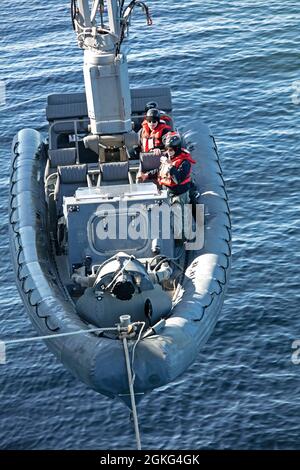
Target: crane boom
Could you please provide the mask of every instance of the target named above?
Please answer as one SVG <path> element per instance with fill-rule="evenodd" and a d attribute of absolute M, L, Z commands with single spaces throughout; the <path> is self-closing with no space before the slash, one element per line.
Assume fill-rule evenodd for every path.
<path fill-rule="evenodd" d="M 121 25 L 120 14 L 121 4 L 119 0 L 95 0 L 91 2 L 87 0 L 72 0 L 74 15 L 73 19 L 79 45 L 84 51 L 84 76 L 89 118 L 91 126 L 91 133 L 95 135 L 116 134 L 124 134 L 131 131 L 131 104 L 129 83 L 127 62 L 125 54 L 120 53 L 121 31 Z M 97 24 L 96 17 L 99 10 L 101 23 Z"/>

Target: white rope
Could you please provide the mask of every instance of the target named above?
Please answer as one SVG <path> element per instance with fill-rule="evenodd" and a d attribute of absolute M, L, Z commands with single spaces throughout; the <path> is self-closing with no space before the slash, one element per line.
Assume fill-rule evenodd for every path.
<path fill-rule="evenodd" d="M 0 107 L 0 112 L 5 111 L 9 111 L 33 102 L 41 100 L 45 100 L 45 96 L 39 96 L 25 101 L 10 105 L 11 106 L 4 106 L 6 105 Z"/>
<path fill-rule="evenodd" d="M 134 385 L 135 378 L 134 363 L 135 355 L 135 351 L 136 347 L 140 340 L 142 335 L 142 333 L 146 324 L 145 322 L 142 322 L 142 325 L 139 332 L 137 340 L 136 340 L 132 350 L 132 358 L 131 363 L 132 375 L 132 385 Z"/>
<path fill-rule="evenodd" d="M 91 329 L 79 330 L 71 332 L 61 333 L 56 333 L 49 335 L 38 336 L 25 338 L 15 339 L 5 341 L 0 339 L 0 365 L 6 365 L 6 347 L 9 345 L 32 342 L 37 342 L 42 340 L 46 340 L 77 335 L 87 333 L 99 332 L 110 331 L 120 331 L 115 326 L 110 328 L 95 328 Z"/>
<path fill-rule="evenodd" d="M 128 379 L 129 388 L 131 401 L 131 406 L 133 417 L 135 433 L 136 437 L 137 449 L 141 451 L 141 442 L 140 437 L 138 420 L 135 399 L 135 395 L 134 391 L 132 373 L 129 354 L 128 348 L 127 339 L 125 336 L 123 339 L 123 344 L 126 364 Z"/>
<path fill-rule="evenodd" d="M 54 338 L 70 336 L 75 335 L 86 333 L 96 332 L 113 331 L 117 331 L 119 330 L 115 327 L 110 327 L 112 328 L 99 328 L 80 330 L 72 332 L 62 333 L 58 333 L 54 334 L 35 337 L 16 339 L 5 341 L 1 341 L 1 343 L 5 343 L 7 345 L 21 343 L 28 342 L 33 341 L 31 342 L 38 341 L 48 339 L 54 339 Z"/>

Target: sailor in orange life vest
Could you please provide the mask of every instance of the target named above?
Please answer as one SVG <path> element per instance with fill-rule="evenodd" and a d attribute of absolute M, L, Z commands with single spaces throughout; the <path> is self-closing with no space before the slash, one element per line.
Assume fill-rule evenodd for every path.
<path fill-rule="evenodd" d="M 178 132 L 168 132 L 163 139 L 167 155 L 161 157 L 161 164 L 159 169 L 153 170 L 146 173 L 139 172 L 137 176 L 138 181 L 143 182 L 149 180 L 155 180 L 159 187 L 167 189 L 171 199 L 171 205 L 180 204 L 182 212 L 178 215 L 181 219 L 180 223 L 174 212 L 174 235 L 175 239 L 183 239 L 182 229 L 186 226 L 185 233 L 190 233 L 190 219 L 184 209 L 184 205 L 190 203 L 189 192 L 192 186 L 192 179 L 191 175 L 192 169 L 192 164 L 197 163 L 192 158 L 189 152 L 182 148 L 182 141 Z"/>
<path fill-rule="evenodd" d="M 142 124 L 142 128 L 140 134 L 140 140 L 142 152 L 152 152 L 159 157 L 161 155 L 161 151 L 164 147 L 162 140 L 162 137 L 171 130 L 170 126 L 165 123 L 160 121 L 160 113 L 158 109 L 152 108 L 147 111 L 146 117 Z"/>

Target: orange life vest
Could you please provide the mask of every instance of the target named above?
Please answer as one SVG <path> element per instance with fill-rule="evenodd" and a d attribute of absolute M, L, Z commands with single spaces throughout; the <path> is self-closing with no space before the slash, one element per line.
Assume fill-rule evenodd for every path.
<path fill-rule="evenodd" d="M 142 126 L 141 138 L 142 146 L 144 152 L 149 152 L 155 148 L 160 148 L 162 145 L 162 138 L 164 130 L 171 131 L 171 130 L 170 126 L 165 123 L 160 122 L 156 128 L 151 131 L 146 120 L 144 120 Z"/>
<path fill-rule="evenodd" d="M 169 173 L 169 171 L 165 172 L 165 165 L 163 164 L 160 169 L 158 176 L 158 184 L 171 188 L 175 186 L 184 185 L 187 183 L 191 182 L 191 178 L 192 166 L 186 178 L 180 183 L 176 183 L 172 178 Z M 195 164 L 197 161 L 193 160 L 190 154 L 187 150 L 182 149 L 181 153 L 179 155 L 175 156 L 171 159 L 172 163 L 175 168 L 179 168 L 179 167 L 184 161 L 188 161 L 192 164 Z"/>

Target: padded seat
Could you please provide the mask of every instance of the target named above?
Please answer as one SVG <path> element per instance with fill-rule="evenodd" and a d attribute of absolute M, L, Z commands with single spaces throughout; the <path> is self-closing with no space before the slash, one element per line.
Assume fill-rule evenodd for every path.
<path fill-rule="evenodd" d="M 157 102 L 159 109 L 163 109 L 166 114 L 172 113 L 172 104 L 171 91 L 169 87 L 149 87 L 145 88 L 141 88 L 131 89 L 131 93 L 132 115 L 144 115 L 145 111 L 145 107 L 148 102 L 153 101 Z"/>
<path fill-rule="evenodd" d="M 66 119 L 87 118 L 88 114 L 86 98 L 85 93 L 75 93 L 65 94 L 53 94 L 48 96 L 46 114 L 48 121 L 51 122 L 58 120 Z M 159 87 L 136 88 L 131 89 L 131 99 L 132 115 L 143 115 L 144 113 L 145 105 L 150 101 L 154 101 L 158 103 L 159 109 L 163 110 L 168 114 L 172 112 L 172 101 L 170 87 Z"/>
<path fill-rule="evenodd" d="M 61 166 L 58 167 L 58 176 L 55 188 L 54 199 L 56 202 L 57 215 L 60 216 L 62 213 L 63 196 L 67 196 L 66 197 L 74 195 L 75 191 L 80 187 L 87 187 L 87 167 L 86 163 L 81 165 Z"/>
<path fill-rule="evenodd" d="M 45 170 L 45 176 L 44 174 L 45 181 L 48 176 L 56 172 L 58 166 L 62 166 L 75 165 L 76 161 L 76 148 L 62 148 L 64 149 L 50 150 L 48 152 L 48 158 Z"/>
<path fill-rule="evenodd" d="M 88 116 L 88 113 L 86 100 L 85 93 L 76 93 L 68 94 L 53 94 L 48 96 L 46 112 L 47 121 L 51 122 L 60 119 L 80 118 Z"/>
<path fill-rule="evenodd" d="M 113 185 L 130 184 L 129 163 L 127 160 L 126 162 L 115 162 L 105 163 L 100 165 L 101 177 L 101 185 Z"/>

